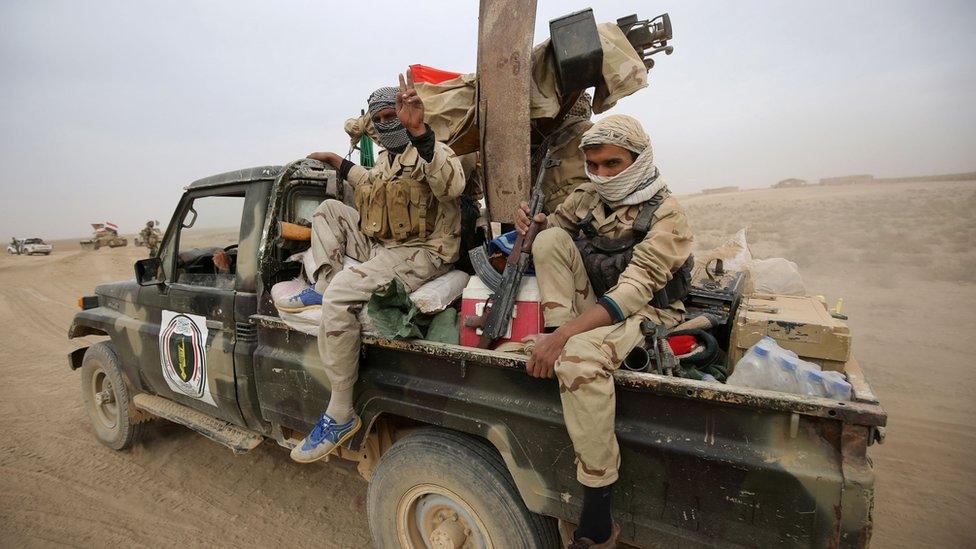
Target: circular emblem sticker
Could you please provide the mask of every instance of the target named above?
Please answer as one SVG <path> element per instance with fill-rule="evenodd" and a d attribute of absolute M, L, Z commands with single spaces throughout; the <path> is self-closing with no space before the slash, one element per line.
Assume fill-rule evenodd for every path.
<path fill-rule="evenodd" d="M 206 383 L 205 346 L 206 342 L 204 334 L 194 321 L 185 315 L 176 314 L 163 325 L 160 334 L 160 349 L 163 372 L 170 387 L 194 398 L 203 398 Z"/>

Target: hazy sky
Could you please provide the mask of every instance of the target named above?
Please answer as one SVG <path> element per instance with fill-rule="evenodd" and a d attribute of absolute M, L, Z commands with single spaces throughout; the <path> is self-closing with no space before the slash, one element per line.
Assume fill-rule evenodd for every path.
<path fill-rule="evenodd" d="M 267 2 L 7 1 L 0 2 L 0 187 L 3 203 L 0 236 L 72 237 L 86 234 L 89 222 L 111 220 L 133 233 L 150 217 L 167 222 L 184 186 L 194 179 L 237 168 L 287 162 L 315 150 L 347 151 L 343 120 L 359 112 L 372 88 L 396 83 L 396 74 L 414 62 L 466 73 L 476 70 L 477 1 L 409 2 Z M 646 18 L 668 10 L 673 21 L 675 54 L 657 57 L 650 87 L 620 102 L 613 111 L 641 118 L 654 142 L 658 164 L 676 193 L 723 185 L 766 186 L 786 177 L 808 178 L 855 173 L 895 176 L 976 170 L 976 3 L 943 1 L 695 2 L 687 1 L 539 1 L 536 42 L 548 37 L 548 19 L 592 5 L 599 22 L 636 12 Z"/>

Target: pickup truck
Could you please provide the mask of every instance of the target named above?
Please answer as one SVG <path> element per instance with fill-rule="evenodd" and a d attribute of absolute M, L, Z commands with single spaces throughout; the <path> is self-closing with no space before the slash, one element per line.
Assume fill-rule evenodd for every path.
<path fill-rule="evenodd" d="M 44 242 L 41 238 L 29 238 L 24 241 L 22 248 L 22 253 L 29 255 L 50 255 L 53 250 L 53 246 Z"/>
<path fill-rule="evenodd" d="M 247 452 L 267 439 L 289 449 L 310 429 L 326 406 L 330 391 L 314 337 L 289 328 L 278 316 L 268 292 L 273 284 L 296 277 L 301 266 L 287 261 L 295 244 L 280 237 L 280 222 L 307 219 L 322 200 L 346 194 L 335 173 L 315 161 L 303 160 L 286 165 L 246 169 L 201 179 L 187 186 L 155 256 L 135 263 L 136 279 L 99 285 L 93 295 L 82 298 L 68 337 L 105 336 L 105 340 L 73 351 L 67 359 L 72 370 L 81 370 L 83 398 L 97 439 L 116 451 L 130 446 L 155 417 L 180 423 L 236 452 Z M 886 415 L 853 360 L 846 368 L 856 397 L 848 403 L 620 369 L 614 376 L 617 388 L 616 433 L 620 442 L 622 467 L 612 503 L 625 542 L 638 546 L 865 547 L 871 538 L 874 476 L 867 448 L 882 436 Z M 564 425 L 557 382 L 527 376 L 522 355 L 419 340 L 389 340 L 365 336 L 354 405 L 365 425 L 337 457 L 355 461 L 368 486 L 368 522 L 374 542 L 378 547 L 560 547 L 558 522 L 578 518 L 582 493 L 575 477 L 574 454 Z M 233 258 L 232 272 L 221 272 L 211 259 L 222 248 Z"/>
<path fill-rule="evenodd" d="M 21 255 L 21 254 L 32 255 L 50 255 L 53 251 L 53 246 L 46 243 L 40 238 L 29 238 L 25 239 L 13 239 L 12 243 L 7 246 L 6 250 L 8 254 Z"/>

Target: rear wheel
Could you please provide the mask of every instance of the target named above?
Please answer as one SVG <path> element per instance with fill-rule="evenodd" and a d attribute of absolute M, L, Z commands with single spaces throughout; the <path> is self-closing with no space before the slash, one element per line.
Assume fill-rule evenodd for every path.
<path fill-rule="evenodd" d="M 129 391 L 125 381 L 120 360 L 108 342 L 101 342 L 91 346 L 86 352 L 82 364 L 82 390 L 84 403 L 96 435 L 100 442 L 115 450 L 121 450 L 130 446 L 142 430 L 143 426 L 134 422 Z"/>
<path fill-rule="evenodd" d="M 546 548 L 559 546 L 556 520 L 533 513 L 526 508 L 512 478 L 495 449 L 478 439 L 450 431 L 431 429 L 419 432 L 397 442 L 381 458 L 369 484 L 367 507 L 371 534 L 378 547 L 402 547 L 410 549 L 437 548 Z"/>

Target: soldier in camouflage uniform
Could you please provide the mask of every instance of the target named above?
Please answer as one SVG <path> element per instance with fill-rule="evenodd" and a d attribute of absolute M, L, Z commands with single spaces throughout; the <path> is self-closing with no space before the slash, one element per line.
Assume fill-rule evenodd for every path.
<path fill-rule="evenodd" d="M 547 326 L 555 331 L 539 339 L 526 368 L 534 377 L 557 377 L 567 428 L 574 445 L 578 481 L 584 485 L 584 498 L 579 530 L 575 533 L 578 547 L 612 546 L 619 530 L 612 521 L 610 506 L 612 484 L 617 480 L 620 458 L 614 430 L 615 395 L 612 375 L 627 355 L 644 339 L 640 325 L 645 319 L 670 328 L 682 321 L 684 308 L 680 300 L 657 308 L 649 303 L 689 258 L 693 239 L 684 211 L 669 191 L 653 162 L 650 140 L 636 119 L 616 114 L 599 121 L 581 137 L 581 148 L 586 156 L 586 172 L 591 181 L 580 186 L 548 217 L 540 213 L 536 221 L 549 226 L 536 237 L 532 250 Z M 647 233 L 632 247 L 632 256 L 615 283 L 599 296 L 594 291 L 578 244 L 588 237 L 580 231 L 588 224 L 590 236 L 620 238 L 632 233 L 641 210 L 651 204 L 655 205 Z M 516 214 L 516 227 L 523 233 L 529 223 L 526 204 Z"/>
<path fill-rule="evenodd" d="M 281 311 L 298 311 L 321 305 L 322 312 L 318 337 L 319 351 L 332 386 L 329 406 L 309 435 L 292 451 L 292 458 L 300 462 L 311 462 L 327 456 L 359 430 L 361 423 L 353 408 L 353 387 L 357 379 L 361 336 L 357 315 L 375 291 L 398 277 L 409 291 L 448 271 L 459 256 L 460 216 L 458 199 L 466 187 L 462 167 L 450 148 L 439 142 L 424 121 L 424 105 L 413 87 L 409 71 L 406 82 L 401 75 L 399 88 L 379 88 L 369 98 L 369 111 L 383 148 L 373 169 L 357 166 L 333 153 L 313 153 L 310 157 L 331 165 L 355 187 L 356 210 L 334 199 L 323 202 L 313 216 L 311 253 L 316 269 L 310 275 L 315 285 L 298 294 L 275 303 Z M 341 271 L 344 255 L 363 263 Z"/>
<path fill-rule="evenodd" d="M 156 226 L 155 220 L 151 220 L 147 221 L 146 225 L 140 232 L 140 236 L 144 246 L 148 249 L 150 257 L 156 256 L 161 239 L 161 235 L 159 230 Z"/>

